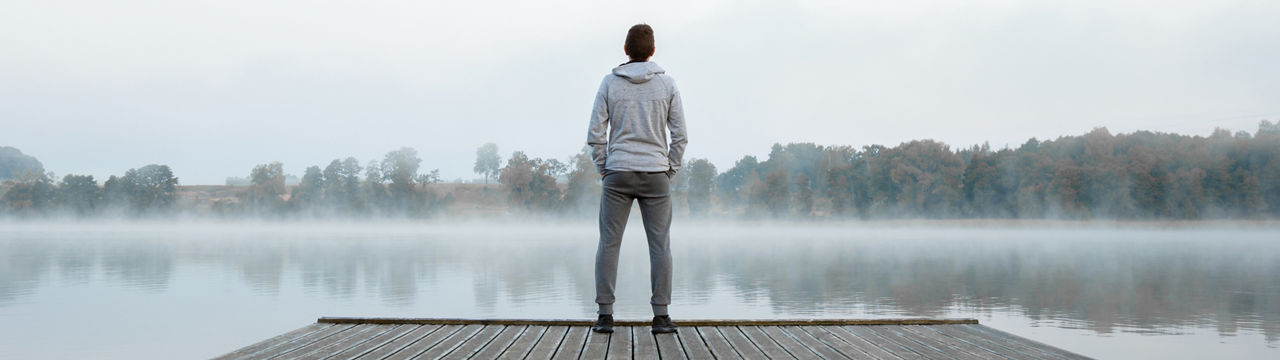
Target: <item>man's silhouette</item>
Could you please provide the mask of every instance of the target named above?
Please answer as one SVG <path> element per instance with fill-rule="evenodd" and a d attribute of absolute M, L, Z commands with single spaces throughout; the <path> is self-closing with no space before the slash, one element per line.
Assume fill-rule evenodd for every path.
<path fill-rule="evenodd" d="M 648 61 L 655 51 L 653 29 L 645 23 L 629 28 L 624 47 L 630 61 L 616 67 L 603 79 L 596 96 L 591 116 L 587 142 L 593 149 L 593 159 L 603 178 L 603 185 L 599 223 L 600 237 L 595 266 L 596 288 L 596 301 L 599 305 L 599 317 L 592 331 L 612 333 L 612 311 L 620 245 L 633 200 L 638 201 L 649 246 L 653 313 L 652 333 L 669 333 L 677 331 L 666 310 L 671 298 L 672 264 L 669 243 L 669 233 L 671 218 L 670 179 L 679 169 L 687 140 L 680 95 L 672 78 L 655 63 Z M 668 129 L 671 135 L 669 147 L 666 140 Z"/>

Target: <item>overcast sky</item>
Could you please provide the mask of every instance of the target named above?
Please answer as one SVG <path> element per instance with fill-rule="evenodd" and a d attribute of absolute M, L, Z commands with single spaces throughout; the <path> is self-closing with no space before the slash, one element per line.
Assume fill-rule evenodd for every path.
<path fill-rule="evenodd" d="M 765 156 L 774 142 L 864 145 L 932 138 L 961 148 L 988 141 L 995 147 L 1086 132 L 1102 125 L 1117 133 L 1144 130 L 1206 135 L 1216 127 L 1254 131 L 1260 119 L 1280 120 L 1280 1 L 872 1 L 405 1 L 225 0 L 192 1 L 0 0 L 0 141 L 39 158 L 49 171 L 107 176 L 152 163 L 169 164 L 184 184 L 222 184 L 227 176 L 246 176 L 254 165 L 280 160 L 291 175 L 348 155 L 366 162 L 404 145 L 419 150 L 424 171 L 438 167 L 446 180 L 478 177 L 470 171 L 478 145 L 497 142 L 505 159 L 514 150 L 563 160 L 583 147 L 591 102 L 601 78 L 626 58 L 621 49 L 627 27 L 643 21 L 656 28 L 656 61 L 676 79 L 684 96 L 690 139 L 686 157 L 707 157 L 723 171 L 744 155 Z"/>

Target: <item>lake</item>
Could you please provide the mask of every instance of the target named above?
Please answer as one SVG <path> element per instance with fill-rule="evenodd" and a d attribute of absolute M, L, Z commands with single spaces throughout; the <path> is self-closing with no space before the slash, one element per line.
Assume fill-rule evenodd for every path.
<path fill-rule="evenodd" d="M 1166 223 L 1113 226 L 1073 223 L 920 223 L 902 222 L 769 224 L 680 222 L 677 218 L 672 240 L 676 271 L 671 312 L 674 319 L 827 318 L 977 318 L 982 324 L 1089 356 L 1104 358 L 1280 358 L 1280 230 L 1269 224 Z M 40 223 L 0 222 L 0 358 L 118 358 L 141 359 L 209 358 L 311 323 L 320 316 L 515 318 L 594 318 L 592 269 L 597 237 L 594 223 L 431 222 L 230 223 Z M 624 239 L 615 311 L 621 319 L 649 319 L 648 267 L 643 230 L 635 218 Z"/>

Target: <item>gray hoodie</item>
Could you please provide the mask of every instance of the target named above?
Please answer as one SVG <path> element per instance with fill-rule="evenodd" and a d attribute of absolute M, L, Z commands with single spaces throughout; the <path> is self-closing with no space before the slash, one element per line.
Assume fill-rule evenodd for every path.
<path fill-rule="evenodd" d="M 672 78 L 654 62 L 631 62 L 614 68 L 610 75 L 605 76 L 596 95 L 589 126 L 587 142 L 593 149 L 592 155 L 598 171 L 631 171 L 652 172 L 665 171 L 673 173 L 681 167 L 683 154 L 687 141 L 684 117 L 680 94 Z M 667 143 L 667 129 L 671 135 L 669 147 Z"/>

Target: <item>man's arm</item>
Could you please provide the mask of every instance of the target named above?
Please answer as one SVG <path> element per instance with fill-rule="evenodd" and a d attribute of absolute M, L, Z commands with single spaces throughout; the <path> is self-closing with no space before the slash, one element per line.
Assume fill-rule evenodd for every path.
<path fill-rule="evenodd" d="M 603 173 L 605 169 L 607 150 L 609 116 L 607 98 L 607 89 L 608 77 L 602 82 L 595 98 L 588 131 L 587 144 L 592 147 L 592 159 L 596 166 L 598 172 Z"/>
<path fill-rule="evenodd" d="M 669 164 L 670 168 L 667 172 L 672 175 L 680 169 L 682 165 L 682 158 L 687 142 L 687 135 L 685 125 L 685 120 L 681 97 L 678 88 L 677 90 L 672 82 L 673 92 L 667 120 L 667 125 L 671 135 L 671 141 L 668 151 Z"/>

